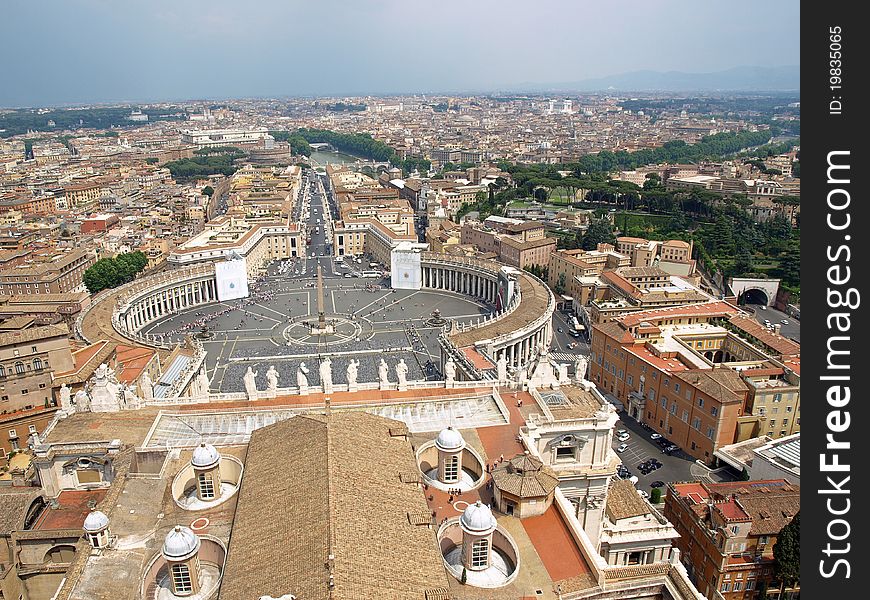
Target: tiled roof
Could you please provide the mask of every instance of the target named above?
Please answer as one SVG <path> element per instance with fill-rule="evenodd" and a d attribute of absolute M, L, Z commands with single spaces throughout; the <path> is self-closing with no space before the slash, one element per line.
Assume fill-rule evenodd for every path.
<path fill-rule="evenodd" d="M 631 482 L 627 480 L 616 480 L 611 486 L 607 498 L 605 510 L 608 517 L 612 522 L 622 519 L 645 515 L 651 512 L 650 508 L 639 495 L 637 490 Z"/>
<path fill-rule="evenodd" d="M 401 482 L 401 474 L 417 469 L 411 445 L 402 437 L 391 437 L 389 430 L 400 425 L 396 421 L 359 412 L 341 412 L 327 417 L 320 415 L 299 416 L 255 431 L 250 440 L 220 596 L 220 600 L 247 600 L 265 595 L 277 597 L 290 593 L 305 599 L 425 599 L 427 591 L 448 587 L 447 578 L 434 533 L 428 526 L 412 524 L 410 516 L 429 510 L 418 484 Z M 334 590 L 328 586 L 330 572 L 334 579 Z"/>
<path fill-rule="evenodd" d="M 5 534 L 16 530 L 20 530 L 24 528 L 24 522 L 28 511 L 30 507 L 37 498 L 41 496 L 41 490 L 37 488 L 23 487 L 13 487 L 0 491 L 0 534 Z"/>
<path fill-rule="evenodd" d="M 558 478 L 549 467 L 544 466 L 541 460 L 531 456 L 523 454 L 515 457 L 503 463 L 492 471 L 492 476 L 495 486 L 500 490 L 521 498 L 531 498 L 548 496 L 558 484 Z"/>

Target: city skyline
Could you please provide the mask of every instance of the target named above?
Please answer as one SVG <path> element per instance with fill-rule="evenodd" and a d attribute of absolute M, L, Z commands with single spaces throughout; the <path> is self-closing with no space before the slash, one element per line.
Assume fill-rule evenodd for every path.
<path fill-rule="evenodd" d="M 5 7 L 8 22 L 14 24 L 0 46 L 20 59 L 6 66 L 7 85 L 0 93 L 1 106 L 31 106 L 266 97 L 383 95 L 530 90 L 640 72 L 716 73 L 743 67 L 783 68 L 799 65 L 798 13 L 785 1 L 752 5 L 753 19 L 747 19 L 745 10 L 728 11 L 680 1 L 668 3 L 669 11 L 635 2 L 621 3 L 619 7 L 543 2 L 516 20 L 519 8 L 503 3 L 481 2 L 468 6 L 453 2 L 442 3 L 434 14 L 420 12 L 418 7 L 390 0 L 359 5 L 338 1 L 317 4 L 262 2 L 252 7 L 226 2 L 189 2 L 179 6 L 161 0 L 144 7 L 119 6 L 98 0 L 69 3 L 45 2 L 36 6 L 16 1 Z"/>

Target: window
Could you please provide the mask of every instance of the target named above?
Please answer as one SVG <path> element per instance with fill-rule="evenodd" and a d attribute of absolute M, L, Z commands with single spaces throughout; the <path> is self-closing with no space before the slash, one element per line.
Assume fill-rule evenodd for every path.
<path fill-rule="evenodd" d="M 458 455 L 453 455 L 448 458 L 445 466 L 444 473 L 445 481 L 449 482 L 453 482 L 458 481 Z"/>
<path fill-rule="evenodd" d="M 710 409 L 711 414 L 714 418 L 715 417 L 718 415 L 718 407 L 714 406 L 713 405 Z"/>
<path fill-rule="evenodd" d="M 574 447 L 569 446 L 567 447 L 556 447 L 556 456 L 557 460 L 574 460 Z"/>
<path fill-rule="evenodd" d="M 627 379 L 627 383 L 629 386 L 633 385 L 633 376 L 631 375 L 629 375 Z"/>
<path fill-rule="evenodd" d="M 36 353 L 37 352 L 37 348 L 36 346 L 32 346 L 31 349 L 32 353 Z"/>
<path fill-rule="evenodd" d="M 735 581 L 733 589 L 733 591 L 740 591 L 742 587 L 742 581 Z"/>
<path fill-rule="evenodd" d="M 752 590 L 754 587 L 755 580 L 751 579 L 750 579 L 746 581 L 746 585 L 745 589 L 748 590 Z"/>
<path fill-rule="evenodd" d="M 713 439 L 715 434 L 715 431 L 713 427 L 708 427 L 707 432 L 707 436 L 709 439 Z"/>
<path fill-rule="evenodd" d="M 678 393 L 680 390 L 680 385 L 679 383 L 675 383 L 674 387 L 674 391 Z"/>
<path fill-rule="evenodd" d="M 671 381 L 667 378 L 665 378 L 663 382 L 664 387 L 665 386 L 669 386 L 669 381 Z"/>
<path fill-rule="evenodd" d="M 689 414 L 687 410 L 684 410 L 682 414 L 682 421 L 687 422 L 688 422 L 688 416 Z"/>
<path fill-rule="evenodd" d="M 15 364 L 15 370 L 17 374 L 24 374 L 25 372 L 25 368 L 23 363 L 22 362 L 18 362 L 16 363 Z"/>
<path fill-rule="evenodd" d="M 769 425 L 771 428 L 775 427 L 776 423 L 776 421 L 777 420 L 774 419 L 770 420 Z"/>
<path fill-rule="evenodd" d="M 204 473 L 200 473 L 198 477 L 199 481 L 200 497 L 204 500 L 215 498 L 214 482 L 210 474 Z"/>
<path fill-rule="evenodd" d="M 192 592 L 192 584 L 190 571 L 188 565 L 185 563 L 181 563 L 172 565 L 172 582 L 175 595 L 184 594 L 188 594 Z"/>
<path fill-rule="evenodd" d="M 37 433 L 37 429 L 36 426 L 32 425 L 29 425 L 28 428 L 30 434 L 35 434 Z"/>
<path fill-rule="evenodd" d="M 780 402 L 782 399 L 782 394 L 780 393 L 776 393 L 773 398 L 773 402 Z"/>
<path fill-rule="evenodd" d="M 662 397 L 661 401 L 662 403 L 662 408 L 667 408 L 667 399 L 666 397 Z"/>
<path fill-rule="evenodd" d="M 472 549 L 472 562 L 471 560 L 472 567 L 482 568 L 488 565 L 488 539 L 481 539 L 473 542 Z"/>
<path fill-rule="evenodd" d="M 96 533 L 89 533 L 89 538 L 91 545 L 95 547 L 99 547 L 100 543 L 100 535 Z"/>
<path fill-rule="evenodd" d="M 0 377 L 4 377 L 6 376 L 6 372 L 4 367 L 1 364 L 0 367 Z"/>
<path fill-rule="evenodd" d="M 671 406 L 670 412 L 672 415 L 676 415 L 677 411 L 677 405 L 675 401 Z"/>
<path fill-rule="evenodd" d="M 22 395 L 27 395 L 29 392 L 29 390 L 27 389 L 22 389 L 21 392 Z"/>
<path fill-rule="evenodd" d="M 704 405 L 704 400 L 702 397 L 698 397 L 698 405 L 699 407 L 703 407 Z"/>
<path fill-rule="evenodd" d="M 730 583 L 728 582 L 723 582 L 721 587 L 721 591 L 723 592 L 727 592 L 730 591 Z"/>
<path fill-rule="evenodd" d="M 41 360 L 39 358 L 35 358 L 33 362 L 33 369 L 36 370 L 40 370 L 43 368 L 43 364 Z"/>

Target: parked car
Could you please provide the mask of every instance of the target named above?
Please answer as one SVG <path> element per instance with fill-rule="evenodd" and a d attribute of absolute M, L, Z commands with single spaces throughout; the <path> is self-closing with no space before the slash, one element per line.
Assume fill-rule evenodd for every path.
<path fill-rule="evenodd" d="M 657 481 L 654 481 L 650 484 L 652 488 L 660 488 L 664 487 L 664 482 L 659 480 L 655 480 Z"/>
<path fill-rule="evenodd" d="M 622 443 L 621 445 L 617 447 L 616 451 L 620 453 L 621 453 L 627 450 L 628 449 L 628 445 L 624 443 Z"/>
<path fill-rule="evenodd" d="M 677 445 L 673 444 L 671 444 L 664 449 L 663 452 L 669 455 L 680 450 L 680 449 Z"/>
<path fill-rule="evenodd" d="M 651 440 L 657 440 L 662 438 L 663 437 L 661 434 L 657 433 L 654 433 L 650 435 Z"/>
<path fill-rule="evenodd" d="M 629 440 L 630 438 L 630 434 L 626 432 L 617 436 L 617 440 L 621 442 L 625 442 Z"/>
<path fill-rule="evenodd" d="M 646 491 L 642 490 L 638 490 L 639 495 L 643 498 L 646 499 L 650 498 L 649 497 L 649 495 Z"/>

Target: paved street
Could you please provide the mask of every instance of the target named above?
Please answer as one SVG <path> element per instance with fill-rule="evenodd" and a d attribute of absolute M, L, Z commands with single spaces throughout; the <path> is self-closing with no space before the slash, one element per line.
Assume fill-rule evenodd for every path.
<path fill-rule="evenodd" d="M 771 307 L 766 307 L 762 305 L 746 305 L 745 308 L 750 309 L 754 312 L 755 317 L 758 322 L 763 324 L 764 320 L 769 320 L 773 325 L 780 324 L 781 326 L 780 334 L 795 341 L 800 342 L 800 321 L 793 317 Z M 784 319 L 788 323 L 781 323 Z"/>

